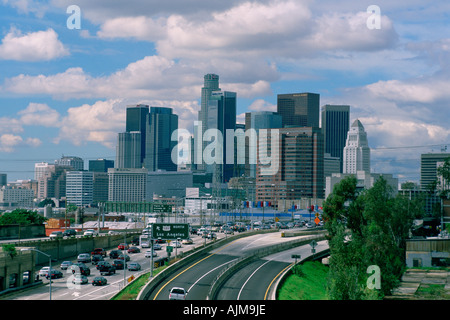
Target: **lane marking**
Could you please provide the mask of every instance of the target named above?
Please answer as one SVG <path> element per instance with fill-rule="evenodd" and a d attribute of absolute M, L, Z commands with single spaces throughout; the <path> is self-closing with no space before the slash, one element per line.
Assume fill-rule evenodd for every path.
<path fill-rule="evenodd" d="M 267 297 L 269 290 L 271 287 L 274 281 L 287 269 L 293 265 L 294 265 L 294 262 L 290 264 L 282 270 L 273 278 L 268 287 L 266 291 L 264 296 L 264 300 L 267 300 Z"/>
<path fill-rule="evenodd" d="M 243 289 L 247 283 L 253 276 L 258 270 L 268 263 L 272 261 L 270 260 L 267 261 L 260 266 L 250 275 L 242 286 L 238 294 L 237 299 L 238 300 L 240 300 L 240 296 L 242 292 Z"/>
<path fill-rule="evenodd" d="M 221 251 L 235 242 L 236 242 L 242 239 L 237 239 L 224 246 L 219 250 L 202 259 L 185 269 L 181 272 L 176 275 L 162 286 L 153 299 L 154 300 L 156 300 L 161 291 L 170 283 L 174 280 L 179 276 L 190 269 L 198 264 L 203 261 L 207 259 Z"/>
<path fill-rule="evenodd" d="M 215 270 L 219 268 L 236 260 L 238 260 L 238 258 L 232 260 L 222 264 L 223 265 L 220 265 L 213 269 L 208 272 L 201 277 L 195 282 L 193 284 L 188 290 L 189 293 L 193 287 L 202 279 L 207 275 Z"/>

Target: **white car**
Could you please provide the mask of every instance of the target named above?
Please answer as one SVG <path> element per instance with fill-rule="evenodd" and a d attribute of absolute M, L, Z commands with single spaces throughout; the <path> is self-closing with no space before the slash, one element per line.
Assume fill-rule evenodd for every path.
<path fill-rule="evenodd" d="M 88 229 L 84 232 L 84 236 L 96 236 L 98 234 L 96 230 L 92 229 Z"/>
<path fill-rule="evenodd" d="M 187 292 L 184 288 L 178 287 L 173 287 L 170 291 L 169 296 L 169 300 L 185 300 L 186 298 Z"/>
<path fill-rule="evenodd" d="M 39 272 L 39 277 L 46 277 L 47 274 L 50 268 L 51 267 L 48 266 L 41 268 Z"/>
<path fill-rule="evenodd" d="M 145 253 L 145 257 L 148 258 L 150 258 L 152 254 L 152 250 L 147 250 Z M 153 257 L 157 256 L 157 253 L 153 251 Z"/>

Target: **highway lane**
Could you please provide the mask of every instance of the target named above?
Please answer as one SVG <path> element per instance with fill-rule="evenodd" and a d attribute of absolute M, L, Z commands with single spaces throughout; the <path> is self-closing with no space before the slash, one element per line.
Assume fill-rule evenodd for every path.
<path fill-rule="evenodd" d="M 150 250 L 147 248 L 141 248 L 141 252 L 128 254 L 133 262 L 137 262 L 142 266 L 142 271 L 117 270 L 115 275 L 105 276 L 108 283 L 104 286 L 92 286 L 91 282 L 95 276 L 100 275 L 100 273 L 92 263 L 85 263 L 91 269 L 91 275 L 87 277 L 90 283 L 81 285 L 75 285 L 71 283 L 72 277 L 72 273 L 59 269 L 60 262 L 52 264 L 52 268 L 62 271 L 63 278 L 52 280 L 52 300 L 108 300 L 122 289 L 131 275 L 136 278 L 143 273 L 150 272 L 150 263 L 151 259 L 145 257 L 145 251 Z M 49 300 L 49 281 L 43 278 L 44 285 L 28 289 L 17 293 L 11 294 L 1 298 L 7 300 Z M 182 248 L 178 248 L 178 253 L 184 252 L 196 247 L 202 246 L 205 242 L 205 239 L 195 235 L 191 237 L 195 243 L 191 245 L 182 245 Z M 161 257 L 167 257 L 166 249 L 167 243 L 161 245 L 163 249 L 155 251 L 159 257 L 154 257 L 154 259 Z M 71 259 L 66 259 L 76 263 L 76 256 Z M 175 247 L 171 256 L 175 256 L 176 251 Z M 108 255 L 104 261 L 111 261 Z M 218 234 L 218 239 L 226 235 Z M 207 243 L 211 240 L 206 240 Z"/>
<path fill-rule="evenodd" d="M 253 235 L 248 237 L 238 239 L 226 245 L 206 253 L 195 262 L 177 272 L 157 287 L 148 298 L 150 300 L 168 300 L 170 289 L 173 287 L 182 287 L 188 290 L 187 300 L 205 300 L 211 287 L 211 284 L 220 272 L 235 260 L 248 255 L 257 250 L 270 245 L 294 240 L 305 236 L 286 238 L 281 238 L 281 232 L 273 232 L 275 233 Z"/>
<path fill-rule="evenodd" d="M 276 280 L 286 268 L 290 266 L 294 263 L 293 254 L 300 254 L 301 260 L 312 255 L 311 250 L 311 246 L 308 244 L 287 250 L 264 257 L 240 269 L 227 280 L 217 295 L 217 300 L 264 300 L 268 299 L 269 287 L 274 284 Z M 315 248 L 317 252 L 322 251 L 328 248 L 327 241 L 318 241 L 318 244 Z"/>

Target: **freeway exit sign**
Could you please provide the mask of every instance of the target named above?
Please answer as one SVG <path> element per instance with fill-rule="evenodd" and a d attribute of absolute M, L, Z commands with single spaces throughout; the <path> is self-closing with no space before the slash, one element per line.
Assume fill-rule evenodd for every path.
<path fill-rule="evenodd" d="M 159 223 L 153 223 L 152 226 L 152 238 L 155 239 L 172 240 L 181 239 L 185 239 L 189 238 L 189 225 L 187 224 L 160 223 Z"/>

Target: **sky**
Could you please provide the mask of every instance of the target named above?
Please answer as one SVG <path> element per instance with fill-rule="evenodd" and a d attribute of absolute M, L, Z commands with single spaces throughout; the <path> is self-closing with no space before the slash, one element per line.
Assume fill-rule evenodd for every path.
<path fill-rule="evenodd" d="M 401 181 L 420 181 L 420 153 L 438 152 L 450 143 L 450 2 L 443 0 L 358 1 L 266 0 L 257 1 L 181 0 L 156 1 L 152 0 L 70 0 L 0 0 L 0 172 L 8 174 L 8 181 L 33 178 L 35 162 L 52 162 L 63 155 L 80 156 L 86 161 L 99 158 L 115 159 L 116 134 L 125 130 L 125 110 L 127 105 L 141 103 L 172 108 L 179 117 L 179 127 L 192 131 L 193 121 L 197 120 L 203 76 L 209 73 L 219 74 L 221 90 L 237 92 L 237 120 L 243 124 L 245 112 L 263 110 L 276 111 L 277 94 L 304 92 L 320 93 L 320 104 L 346 104 L 351 106 L 351 122 L 358 118 L 365 127 L 371 151 L 371 172 L 392 174 Z M 367 10 L 373 4 L 378 10 Z"/>

